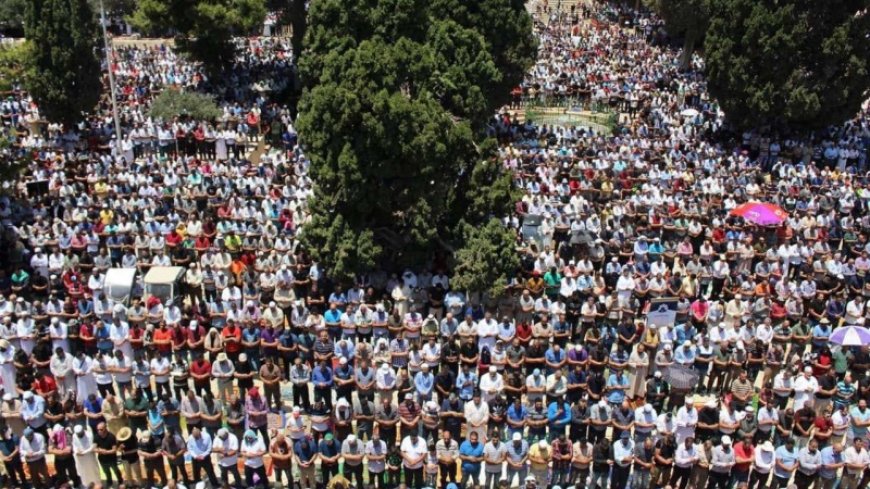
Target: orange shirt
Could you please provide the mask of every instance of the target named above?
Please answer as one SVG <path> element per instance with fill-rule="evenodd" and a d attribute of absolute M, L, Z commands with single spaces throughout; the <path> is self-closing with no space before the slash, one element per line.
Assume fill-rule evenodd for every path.
<path fill-rule="evenodd" d="M 168 328 L 162 330 L 161 328 L 156 328 L 153 334 L 153 339 L 155 343 L 164 341 L 168 343 L 162 344 L 157 344 L 155 345 L 158 350 L 165 353 L 171 351 L 172 331 Z"/>
<path fill-rule="evenodd" d="M 221 335 L 224 340 L 225 348 L 226 352 L 231 353 L 235 353 L 241 351 L 242 347 L 241 340 L 241 328 L 235 327 L 233 332 L 231 332 L 229 327 L 225 327 L 221 333 Z M 236 342 L 231 342 L 225 341 L 231 337 L 236 339 Z"/>

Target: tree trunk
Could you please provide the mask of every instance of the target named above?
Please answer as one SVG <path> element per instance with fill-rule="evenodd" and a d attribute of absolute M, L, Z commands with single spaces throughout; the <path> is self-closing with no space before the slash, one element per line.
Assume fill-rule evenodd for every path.
<path fill-rule="evenodd" d="M 694 36 L 688 35 L 685 36 L 683 49 L 680 57 L 679 64 L 679 71 L 687 71 L 690 67 L 691 62 L 695 44 Z"/>
<path fill-rule="evenodd" d="M 288 5 L 288 12 L 292 28 L 292 36 L 291 40 L 292 44 L 294 62 L 297 62 L 302 51 L 304 37 L 307 27 L 307 12 L 305 6 L 305 0 L 289 0 Z"/>

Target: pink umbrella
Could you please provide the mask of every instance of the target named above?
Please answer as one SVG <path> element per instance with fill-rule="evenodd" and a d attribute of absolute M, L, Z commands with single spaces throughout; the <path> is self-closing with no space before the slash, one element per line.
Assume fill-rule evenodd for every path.
<path fill-rule="evenodd" d="M 748 221 L 758 225 L 777 225 L 783 222 L 789 216 L 786 212 L 778 206 L 773 204 L 758 202 L 748 202 L 737 207 L 730 212 L 731 215 L 741 216 Z"/>

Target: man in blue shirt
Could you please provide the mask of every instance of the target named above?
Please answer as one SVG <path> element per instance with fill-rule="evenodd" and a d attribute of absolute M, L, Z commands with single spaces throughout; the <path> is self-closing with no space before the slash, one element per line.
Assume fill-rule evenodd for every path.
<path fill-rule="evenodd" d="M 312 381 L 314 385 L 314 394 L 315 402 L 322 400 L 327 409 L 332 409 L 332 387 L 334 382 L 332 369 L 328 367 L 326 361 L 322 360 L 319 366 L 312 370 Z"/>
<path fill-rule="evenodd" d="M 434 376 L 430 371 L 428 364 L 424 363 L 421 367 L 421 371 L 416 374 L 414 378 L 414 383 L 415 389 L 418 395 L 418 399 L 422 403 L 431 399 L 435 380 Z"/>
<path fill-rule="evenodd" d="M 838 476 L 839 469 L 845 465 L 845 461 L 843 451 L 843 447 L 841 443 L 836 443 L 821 450 L 821 467 L 819 471 L 819 475 L 821 479 L 821 487 L 832 487 Z"/>
<path fill-rule="evenodd" d="M 613 444 L 613 469 L 611 487 L 626 487 L 631 468 L 633 462 L 634 448 L 634 444 L 628 431 L 623 431 L 619 440 Z"/>
<path fill-rule="evenodd" d="M 315 458 L 317 454 L 317 446 L 307 436 L 294 443 L 293 451 L 300 471 L 300 484 L 304 487 L 314 487 L 316 484 L 315 469 Z"/>
<path fill-rule="evenodd" d="M 210 435 L 206 432 L 202 432 L 199 427 L 194 427 L 187 442 L 187 449 L 188 453 L 191 457 L 193 473 L 193 482 L 200 482 L 201 471 L 204 470 L 213 488 L 219 486 L 218 481 L 211 461 L 212 445 L 212 440 Z"/>
<path fill-rule="evenodd" d="M 480 477 L 481 463 L 483 459 L 484 445 L 479 442 L 477 433 L 473 431 L 469 433 L 469 438 L 460 445 L 459 451 L 459 455 L 461 462 L 462 479 L 459 487 L 468 487 L 467 483 L 470 478 L 473 482 L 474 486 L 480 485 Z"/>
<path fill-rule="evenodd" d="M 608 402 L 612 405 L 617 406 L 621 404 L 625 397 L 625 392 L 629 384 L 628 379 L 621 370 L 618 370 L 610 375 L 607 382 L 607 390 L 609 391 L 607 395 Z"/>
<path fill-rule="evenodd" d="M 511 435 L 518 434 L 522 435 L 525 427 L 525 421 L 528 414 L 528 410 L 522 403 L 521 397 L 517 396 L 512 404 L 507 409 L 506 416 L 507 414 L 507 421 Z"/>
<path fill-rule="evenodd" d="M 566 402 L 559 400 L 555 400 L 548 405 L 549 437 L 550 441 L 554 440 L 561 434 L 565 434 L 565 428 L 571 423 L 571 412 L 570 405 Z"/>
<path fill-rule="evenodd" d="M 21 406 L 21 415 L 24 422 L 35 431 L 42 434 L 45 439 L 48 440 L 47 423 L 45 416 L 45 401 L 43 397 L 33 394 L 30 390 L 23 393 L 23 402 Z"/>
<path fill-rule="evenodd" d="M 334 437 L 332 433 L 327 433 L 320 442 L 318 451 L 320 455 L 322 480 L 329 481 L 334 475 L 338 473 L 338 460 L 340 456 L 340 445 L 334 441 Z"/>
<path fill-rule="evenodd" d="M 777 487 L 787 487 L 790 479 L 798 464 L 798 452 L 793 439 L 790 438 L 785 441 L 785 444 L 777 448 L 775 452 L 774 479 L 774 485 Z"/>
<path fill-rule="evenodd" d="M 472 371 L 470 370 L 469 365 L 463 363 L 461 370 L 457 376 L 456 386 L 459 391 L 459 397 L 464 401 L 471 401 L 473 393 L 478 383 L 477 375 Z"/>
<path fill-rule="evenodd" d="M 690 340 L 685 340 L 681 346 L 677 348 L 674 354 L 674 358 L 676 362 L 682 365 L 689 366 L 694 366 L 695 358 L 695 351 Z"/>

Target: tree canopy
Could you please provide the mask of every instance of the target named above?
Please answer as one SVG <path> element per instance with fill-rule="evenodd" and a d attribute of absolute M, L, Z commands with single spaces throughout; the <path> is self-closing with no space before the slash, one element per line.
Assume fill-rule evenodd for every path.
<path fill-rule="evenodd" d="M 670 36 L 683 39 L 683 49 L 680 61 L 681 69 L 687 69 L 696 46 L 703 43 L 710 20 L 711 3 L 716 0 L 649 0 L 648 2 L 654 11 L 665 21 L 666 28 Z"/>
<path fill-rule="evenodd" d="M 456 251 L 456 257 L 494 252 L 481 244 L 488 238 L 502 238 L 511 231 L 493 229 L 515 199 L 510 179 L 493 159 L 495 144 L 484 134 L 487 121 L 506 100 L 534 59 L 536 47 L 524 3 L 511 0 L 485 0 L 470 7 L 453 0 L 322 0 L 312 3 L 304 52 L 299 65 L 307 87 L 301 101 L 298 128 L 310 155 L 315 194 L 311 204 L 312 221 L 303 228 L 303 240 L 332 277 L 344 280 L 386 264 L 388 268 L 421 267 L 438 251 Z M 516 263 L 491 256 L 492 269 L 485 279 L 493 283 Z M 486 17 L 497 12 L 500 20 L 487 22 Z"/>
<path fill-rule="evenodd" d="M 102 88 L 101 79 L 101 66 L 98 57 L 98 29 L 88 0 L 31 0 L 26 11 L 26 35 L 31 47 L 32 76 L 27 76 L 26 83 L 28 90 L 38 103 L 42 115 L 49 120 L 71 126 L 80 121 L 84 113 L 91 111 L 99 100 Z"/>
<path fill-rule="evenodd" d="M 202 93 L 169 89 L 163 92 L 154 99 L 150 108 L 150 112 L 152 116 L 168 121 L 175 117 L 181 116 L 193 118 L 197 120 L 213 120 L 221 116 L 222 112 L 215 102 L 213 97 Z"/>
<path fill-rule="evenodd" d="M 266 14 L 265 0 L 140 0 L 135 10 L 129 20 L 134 27 L 147 35 L 173 35 L 178 47 L 200 61 L 211 71 L 218 71 L 231 63 L 235 52 L 232 42 L 233 35 L 246 35 L 261 26 Z"/>
<path fill-rule="evenodd" d="M 870 28 L 870 0 L 714 0 L 710 24 L 704 44 L 704 53 L 710 93 L 719 100 L 730 121 L 742 128 L 764 125 L 787 125 L 794 128 L 821 128 L 848 120 L 858 112 L 870 89 L 870 43 L 867 38 Z"/>

